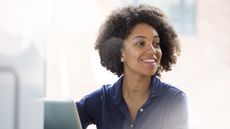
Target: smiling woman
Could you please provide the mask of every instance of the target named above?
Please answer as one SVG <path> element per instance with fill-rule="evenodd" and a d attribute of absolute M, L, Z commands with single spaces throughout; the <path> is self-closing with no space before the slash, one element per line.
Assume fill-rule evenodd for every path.
<path fill-rule="evenodd" d="M 91 123 L 96 124 L 98 129 L 127 129 L 131 128 L 142 129 L 188 129 L 187 99 L 184 92 L 169 84 L 162 82 L 159 77 L 162 71 L 167 71 L 171 70 L 172 65 L 176 63 L 177 57 L 180 53 L 180 48 L 176 33 L 171 25 L 168 23 L 164 14 L 161 10 L 155 7 L 146 5 L 139 5 L 137 6 L 127 6 L 113 11 L 108 17 L 102 26 L 94 48 L 99 51 L 102 66 L 103 66 L 119 77 L 119 79 L 114 84 L 101 86 L 102 88 L 86 96 L 78 102 L 76 102 L 77 107 L 83 128 L 86 129 Z"/>

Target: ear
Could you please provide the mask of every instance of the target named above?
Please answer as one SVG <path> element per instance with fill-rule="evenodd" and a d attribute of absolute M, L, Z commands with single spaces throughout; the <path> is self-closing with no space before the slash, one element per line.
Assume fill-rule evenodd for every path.
<path fill-rule="evenodd" d="M 125 58 L 124 53 L 124 49 L 122 47 L 121 52 L 121 62 L 124 62 L 125 60 L 125 59 L 124 56 Z"/>

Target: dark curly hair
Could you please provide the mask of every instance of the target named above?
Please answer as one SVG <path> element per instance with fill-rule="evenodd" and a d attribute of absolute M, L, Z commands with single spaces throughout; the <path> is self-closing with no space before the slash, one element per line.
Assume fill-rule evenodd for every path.
<path fill-rule="evenodd" d="M 160 45 L 162 52 L 162 56 L 160 66 L 157 71 L 156 74 L 158 77 L 162 71 L 167 71 L 171 70 L 172 65 L 176 63 L 177 59 L 181 52 L 180 47 L 179 41 L 176 33 L 173 28 L 168 22 L 164 13 L 159 9 L 155 7 L 148 5 L 139 5 L 137 6 L 129 6 L 123 7 L 113 11 L 107 18 L 107 19 L 100 29 L 98 37 L 95 44 L 95 49 L 99 51 L 99 55 L 101 60 L 101 63 L 106 69 L 119 76 L 123 74 L 123 62 L 121 62 L 121 50 L 123 46 L 124 39 L 126 39 L 132 30 L 135 25 L 139 23 L 145 23 L 155 28 L 159 35 L 160 39 Z"/>

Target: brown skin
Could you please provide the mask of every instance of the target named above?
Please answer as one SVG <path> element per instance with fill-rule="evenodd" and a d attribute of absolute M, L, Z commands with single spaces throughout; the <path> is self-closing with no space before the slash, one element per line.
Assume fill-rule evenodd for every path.
<path fill-rule="evenodd" d="M 155 74 L 156 73 L 161 61 L 162 53 L 160 46 L 160 41 L 159 36 L 156 30 L 151 26 L 147 24 L 143 23 L 137 23 L 133 28 L 131 32 L 127 37 L 124 42 L 124 46 L 121 51 L 122 53 L 121 61 L 124 63 L 124 77 L 122 91 L 123 96 L 127 104 L 130 114 L 132 120 L 134 121 L 136 117 L 136 115 L 141 106 L 147 101 L 150 91 L 151 76 Z"/>

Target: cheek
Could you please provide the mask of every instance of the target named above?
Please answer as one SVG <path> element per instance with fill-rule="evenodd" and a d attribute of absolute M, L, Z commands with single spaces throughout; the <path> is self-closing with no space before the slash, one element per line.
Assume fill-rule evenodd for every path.
<path fill-rule="evenodd" d="M 141 54 L 139 52 L 130 50 L 126 50 L 128 51 L 125 51 L 123 57 L 124 55 L 125 60 L 130 60 L 138 58 L 138 56 Z"/>
<path fill-rule="evenodd" d="M 157 52 L 157 56 L 159 60 L 160 61 L 162 57 L 162 52 L 160 48 Z"/>

